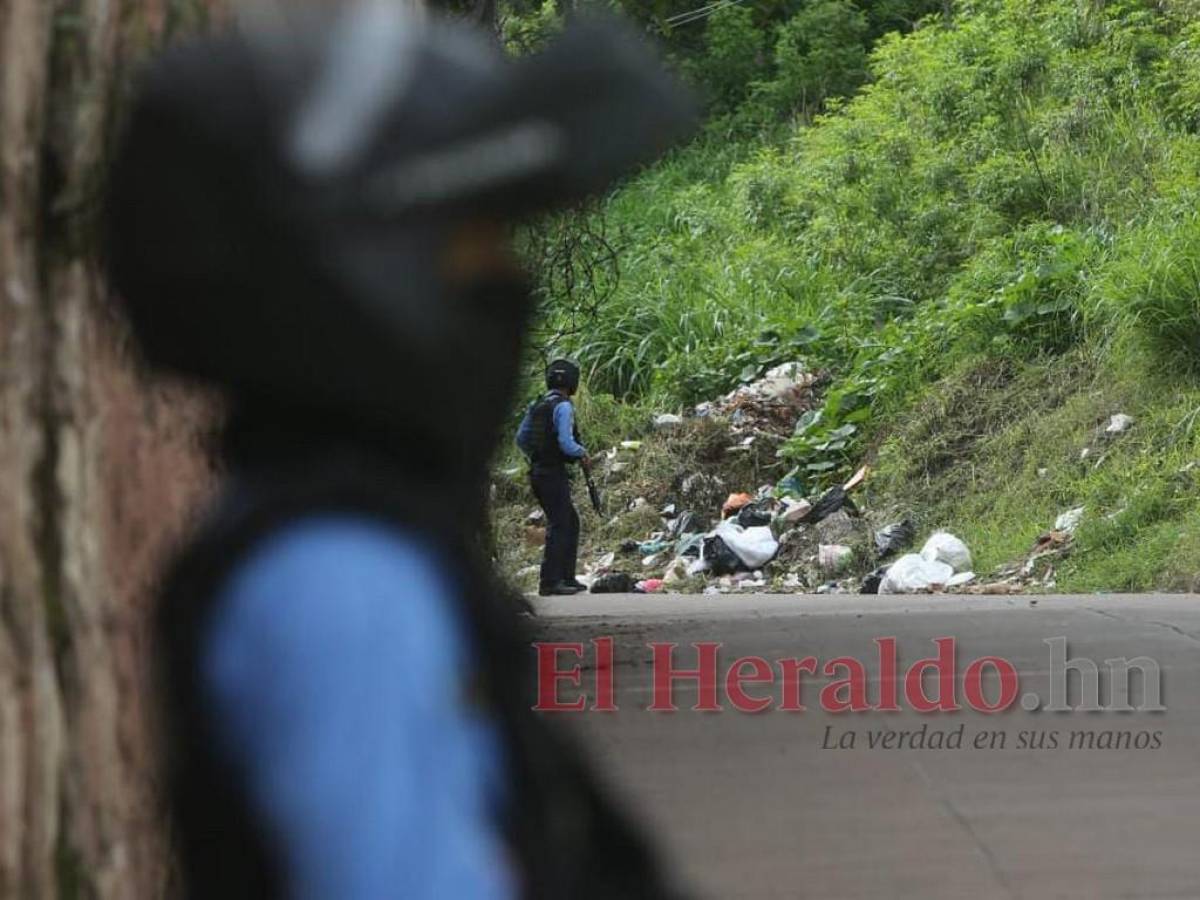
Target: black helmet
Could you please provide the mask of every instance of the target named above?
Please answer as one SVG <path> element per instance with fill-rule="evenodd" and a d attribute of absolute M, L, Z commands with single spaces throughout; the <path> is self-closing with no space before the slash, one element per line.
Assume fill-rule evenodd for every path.
<path fill-rule="evenodd" d="M 693 121 L 691 102 L 646 49 L 613 24 L 579 24 L 539 55 L 510 60 L 486 36 L 464 25 L 412 18 L 402 7 L 374 1 L 304 18 L 297 27 L 251 28 L 169 49 L 142 77 L 111 177 L 107 227 L 110 274 L 145 356 L 154 364 L 222 386 L 237 400 L 335 417 L 424 453 L 430 465 L 484 458 L 509 406 L 530 306 L 525 281 L 511 269 L 461 277 L 451 248 L 456 233 L 477 223 L 498 229 L 517 218 L 594 194 L 686 133 Z"/>
<path fill-rule="evenodd" d="M 567 359 L 556 359 L 549 364 L 546 371 L 546 385 L 550 390 L 565 389 L 572 392 L 577 390 L 580 380 L 580 367 L 572 361 Z"/>

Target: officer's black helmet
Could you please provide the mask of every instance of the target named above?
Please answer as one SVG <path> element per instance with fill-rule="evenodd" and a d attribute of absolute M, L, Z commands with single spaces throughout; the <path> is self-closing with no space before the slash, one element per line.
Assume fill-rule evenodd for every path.
<path fill-rule="evenodd" d="M 550 390 L 563 389 L 573 392 L 577 390 L 580 380 L 580 367 L 572 361 L 567 359 L 556 359 L 549 364 L 546 373 L 546 385 Z"/>

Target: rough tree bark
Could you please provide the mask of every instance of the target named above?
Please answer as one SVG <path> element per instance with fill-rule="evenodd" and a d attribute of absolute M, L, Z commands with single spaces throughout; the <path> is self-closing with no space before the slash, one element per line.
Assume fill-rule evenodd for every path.
<path fill-rule="evenodd" d="M 203 403 L 177 387 L 149 386 L 136 374 L 104 314 L 105 294 L 91 232 L 117 105 L 132 65 L 171 33 L 205 19 L 206 0 L 0 0 L 0 370 L 0 897 L 159 897 L 166 889 L 170 856 L 153 761 L 153 684 L 147 668 L 147 602 L 149 582 L 166 545 L 183 524 L 183 514 L 209 482 L 196 441 L 206 415 Z"/>

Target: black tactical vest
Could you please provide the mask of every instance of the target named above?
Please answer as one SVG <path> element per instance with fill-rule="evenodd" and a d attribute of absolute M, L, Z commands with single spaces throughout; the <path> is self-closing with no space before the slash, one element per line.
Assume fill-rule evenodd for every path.
<path fill-rule="evenodd" d="M 554 411 L 561 403 L 569 402 L 567 398 L 556 391 L 551 391 L 533 405 L 530 412 L 530 420 L 532 431 L 530 460 L 536 468 L 560 468 L 577 461 L 564 453 L 559 445 L 557 431 L 554 425 Z M 577 443 L 582 443 L 576 422 L 573 426 L 573 437 Z"/>

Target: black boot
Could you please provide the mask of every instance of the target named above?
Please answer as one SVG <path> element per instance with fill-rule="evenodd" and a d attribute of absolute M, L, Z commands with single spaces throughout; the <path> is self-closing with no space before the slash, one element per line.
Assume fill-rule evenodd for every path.
<path fill-rule="evenodd" d="M 541 586 L 538 592 L 540 596 L 570 595 L 574 595 L 585 589 L 583 586 L 577 586 L 568 582 L 562 582 L 551 586 Z"/>

